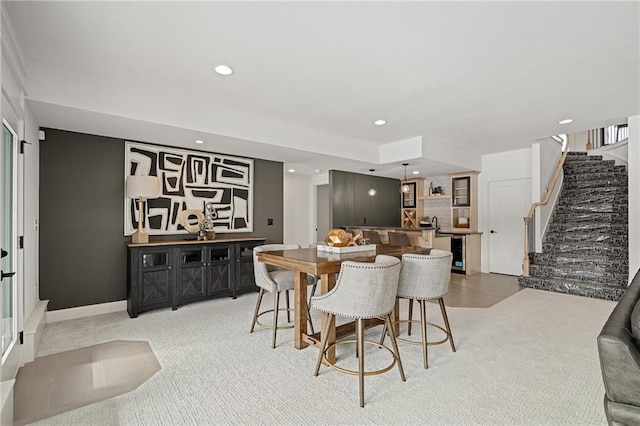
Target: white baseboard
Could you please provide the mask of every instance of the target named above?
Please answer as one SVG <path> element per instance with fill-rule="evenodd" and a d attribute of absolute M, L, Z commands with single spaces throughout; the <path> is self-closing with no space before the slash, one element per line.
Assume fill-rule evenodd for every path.
<path fill-rule="evenodd" d="M 22 359 L 23 363 L 31 362 L 34 360 L 38 350 L 39 345 L 47 320 L 47 314 L 46 309 L 49 301 L 47 300 L 38 302 L 25 325 L 24 330 L 24 343 L 22 347 Z"/>
<path fill-rule="evenodd" d="M 48 311 L 46 317 L 47 319 L 47 323 L 51 323 L 56 322 L 87 317 L 90 316 L 115 312 L 126 311 L 127 307 L 127 303 L 126 299 L 121 301 L 111 302 L 86 306 L 50 311 Z"/>

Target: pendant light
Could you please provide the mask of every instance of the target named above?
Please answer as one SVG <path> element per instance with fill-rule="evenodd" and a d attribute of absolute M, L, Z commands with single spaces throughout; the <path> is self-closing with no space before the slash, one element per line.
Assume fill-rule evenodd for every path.
<path fill-rule="evenodd" d="M 373 172 L 376 170 L 374 169 L 369 169 L 369 170 L 371 174 L 370 186 L 368 190 L 368 195 L 372 197 L 376 195 L 377 194 L 377 190 L 374 188 L 373 181 Z"/>
<path fill-rule="evenodd" d="M 406 167 L 410 164 L 408 163 L 402 163 L 402 164 L 404 167 L 404 179 L 401 188 L 402 193 L 409 193 L 411 190 L 410 186 L 406 183 L 407 178 L 406 171 Z"/>

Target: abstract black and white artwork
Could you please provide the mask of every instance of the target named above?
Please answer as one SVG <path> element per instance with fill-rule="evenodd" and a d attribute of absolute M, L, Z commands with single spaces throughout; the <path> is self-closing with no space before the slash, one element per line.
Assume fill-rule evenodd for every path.
<path fill-rule="evenodd" d="M 134 175 L 155 176 L 159 177 L 159 198 L 145 200 L 142 215 L 143 221 L 149 234 L 154 235 L 183 233 L 187 232 L 178 220 L 178 214 L 184 210 L 198 210 L 205 213 L 206 204 L 211 203 L 218 215 L 214 222 L 214 230 L 221 233 L 242 232 L 253 232 L 253 160 L 239 157 L 146 144 L 125 142 L 125 183 L 127 177 Z M 125 235 L 130 235 L 137 230 L 140 214 L 136 200 L 125 198 Z"/>

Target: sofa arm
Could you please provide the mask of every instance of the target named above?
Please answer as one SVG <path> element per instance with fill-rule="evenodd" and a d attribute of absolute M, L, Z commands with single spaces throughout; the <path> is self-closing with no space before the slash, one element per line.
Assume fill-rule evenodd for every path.
<path fill-rule="evenodd" d="M 598 348 L 601 367 L 607 400 L 617 403 L 640 406 L 640 354 L 634 338 L 627 327 L 606 327 L 598 338 Z"/>

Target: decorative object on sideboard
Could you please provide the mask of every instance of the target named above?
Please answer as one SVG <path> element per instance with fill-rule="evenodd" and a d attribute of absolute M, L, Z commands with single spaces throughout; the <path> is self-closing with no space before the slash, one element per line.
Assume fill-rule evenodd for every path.
<path fill-rule="evenodd" d="M 126 191 L 127 197 L 133 200 L 137 200 L 138 209 L 137 210 L 138 214 L 137 218 L 138 226 L 136 231 L 132 235 L 132 243 L 149 243 L 149 235 L 144 228 L 143 222 L 146 215 L 143 206 L 146 199 L 153 198 L 157 198 L 159 193 L 159 182 L 157 176 L 147 176 L 131 175 L 126 180 Z"/>
<path fill-rule="evenodd" d="M 441 186 L 436 186 L 432 191 L 432 195 L 441 194 L 439 195 L 444 195 L 444 192 Z"/>
<path fill-rule="evenodd" d="M 368 195 L 372 197 L 376 195 L 377 193 L 376 189 L 374 188 L 373 181 L 373 171 L 374 173 L 375 169 L 369 169 L 371 176 L 370 185 L 368 191 Z"/>
<path fill-rule="evenodd" d="M 401 192 L 405 194 L 409 193 L 411 191 L 411 187 L 407 184 L 406 179 L 407 181 L 406 171 L 406 167 L 410 164 L 408 163 L 402 163 L 402 164 L 404 167 L 404 178 L 402 182 L 401 188 Z"/>
<path fill-rule="evenodd" d="M 201 211 L 194 209 L 187 209 L 179 212 L 177 216 L 179 224 L 189 233 L 198 233 L 200 230 L 200 224 L 205 221 L 205 215 Z"/>
<path fill-rule="evenodd" d="M 215 239 L 215 224 L 214 222 L 218 217 L 217 211 L 215 206 L 212 202 L 208 202 L 205 206 L 205 225 L 206 239 L 211 240 Z"/>

